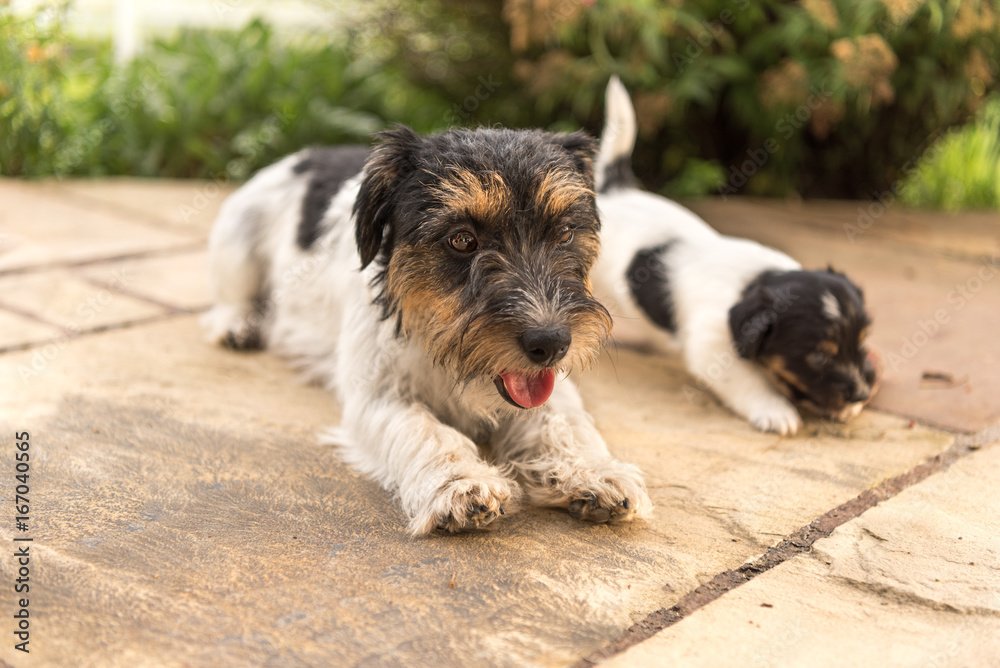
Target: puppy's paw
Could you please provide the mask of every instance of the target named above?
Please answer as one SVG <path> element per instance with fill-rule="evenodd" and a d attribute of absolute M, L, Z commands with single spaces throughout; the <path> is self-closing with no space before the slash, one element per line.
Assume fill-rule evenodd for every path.
<path fill-rule="evenodd" d="M 578 519 L 594 522 L 625 521 L 648 516 L 653 508 L 647 493 L 641 472 L 634 466 L 613 460 L 602 466 L 593 467 L 560 466 L 547 473 L 540 484 L 529 489 L 532 500 L 541 505 L 566 508 L 570 515 Z"/>
<path fill-rule="evenodd" d="M 415 535 L 426 535 L 436 530 L 451 533 L 484 529 L 501 516 L 513 511 L 519 490 L 514 482 L 497 475 L 453 479 L 440 488 L 424 509 L 413 517 L 410 524 L 411 532 Z"/>
<path fill-rule="evenodd" d="M 841 422 L 847 422 L 858 416 L 864 408 L 867 402 L 856 402 L 847 405 L 839 411 L 835 417 L 835 419 Z"/>
<path fill-rule="evenodd" d="M 233 307 L 217 305 L 202 317 L 202 324 L 206 331 L 206 337 L 209 342 L 218 344 L 234 350 L 247 350 L 262 349 L 264 345 L 261 335 L 260 314 L 256 311 Z"/>
<path fill-rule="evenodd" d="M 797 410 L 792 404 L 782 397 L 775 396 L 763 397 L 756 401 L 749 411 L 748 418 L 752 425 L 760 431 L 777 433 L 781 435 L 794 435 L 803 423 Z"/>

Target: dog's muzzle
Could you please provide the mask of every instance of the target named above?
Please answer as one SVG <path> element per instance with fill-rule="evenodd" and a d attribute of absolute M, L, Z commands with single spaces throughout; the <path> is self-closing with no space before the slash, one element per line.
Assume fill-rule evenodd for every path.
<path fill-rule="evenodd" d="M 525 354 L 530 361 L 544 368 L 536 372 L 523 373 L 513 372 L 505 372 L 495 377 L 494 381 L 501 396 L 510 404 L 519 408 L 533 408 L 543 405 L 550 397 L 554 388 L 555 371 L 552 367 L 564 358 L 572 341 L 571 333 L 568 327 L 560 324 L 527 329 L 520 335 L 520 343 Z"/>

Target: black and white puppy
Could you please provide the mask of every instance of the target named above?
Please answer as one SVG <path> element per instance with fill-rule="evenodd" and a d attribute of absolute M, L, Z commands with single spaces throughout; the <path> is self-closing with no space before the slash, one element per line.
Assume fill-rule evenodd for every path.
<path fill-rule="evenodd" d="M 807 271 L 787 255 L 752 241 L 720 235 L 693 213 L 674 202 L 639 189 L 629 164 L 636 135 L 635 113 L 626 89 L 613 77 L 606 92 L 606 121 L 597 162 L 598 206 L 603 223 L 602 256 L 594 272 L 595 291 L 615 316 L 615 338 L 628 343 L 681 348 L 688 370 L 730 408 L 761 430 L 793 435 L 802 424 L 797 405 L 826 417 L 846 420 L 858 415 L 873 390 L 876 375 L 864 345 L 870 322 L 860 287 L 835 270 Z"/>
<path fill-rule="evenodd" d="M 211 340 L 236 348 L 265 346 L 295 361 L 313 379 L 334 390 L 342 408 L 342 424 L 328 435 L 349 462 L 397 493 L 414 535 L 482 528 L 511 509 L 523 490 L 534 504 L 565 508 L 575 517 L 593 521 L 623 520 L 648 514 L 652 507 L 638 468 L 613 459 L 573 385 L 558 376 L 593 362 L 612 324 L 608 312 L 591 296 L 590 271 L 599 251 L 599 227 L 593 187 L 593 139 L 585 135 L 491 129 L 450 131 L 424 139 L 402 126 L 380 135 L 381 143 L 370 153 L 363 147 L 307 149 L 260 171 L 224 203 L 210 238 L 210 280 L 214 306 L 204 319 Z"/>

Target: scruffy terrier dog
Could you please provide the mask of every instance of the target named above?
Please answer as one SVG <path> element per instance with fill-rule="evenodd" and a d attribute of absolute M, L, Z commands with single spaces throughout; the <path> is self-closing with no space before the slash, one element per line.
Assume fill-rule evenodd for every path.
<path fill-rule="evenodd" d="M 594 272 L 595 292 L 615 315 L 615 338 L 632 343 L 682 349 L 688 370 L 728 406 L 759 429 L 784 434 L 795 433 L 802 423 L 796 405 L 826 417 L 846 420 L 858 415 L 874 390 L 875 372 L 864 343 L 870 325 L 861 290 L 845 275 L 832 271 L 804 271 L 801 265 L 783 253 L 748 240 L 721 236 L 693 213 L 670 200 L 640 190 L 629 165 L 636 134 L 635 116 L 627 90 L 613 77 L 606 93 L 606 122 L 597 163 L 598 205 L 603 222 L 602 257 Z"/>
<path fill-rule="evenodd" d="M 599 251 L 599 226 L 593 189 L 593 140 L 586 135 L 488 129 L 451 131 L 424 138 L 401 126 L 380 136 L 381 142 L 368 156 L 365 148 L 306 149 L 261 171 L 225 202 L 210 238 L 210 272 L 214 307 L 204 318 L 211 339 L 236 348 L 265 346 L 295 361 L 310 377 L 336 391 L 342 410 L 342 424 L 328 435 L 349 462 L 397 493 L 414 535 L 481 529 L 514 508 L 522 490 L 533 504 L 565 508 L 576 518 L 599 522 L 644 516 L 652 509 L 639 469 L 612 458 L 572 383 L 557 376 L 593 361 L 612 324 L 606 310 L 592 297 L 589 273 Z"/>

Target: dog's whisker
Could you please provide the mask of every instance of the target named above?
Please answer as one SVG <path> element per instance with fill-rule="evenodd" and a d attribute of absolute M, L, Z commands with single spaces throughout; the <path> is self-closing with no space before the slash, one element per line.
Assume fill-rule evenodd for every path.
<path fill-rule="evenodd" d="M 607 356 L 611 363 L 615 378 L 616 382 L 620 384 L 620 378 L 618 373 L 617 364 L 617 343 L 613 339 L 612 341 L 616 346 L 615 350 L 615 354 L 612 354 L 606 344 L 602 342 L 601 346 L 603 350 L 607 353 Z"/>

